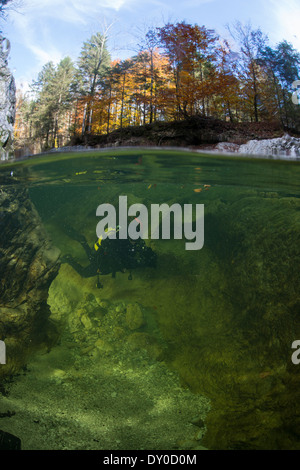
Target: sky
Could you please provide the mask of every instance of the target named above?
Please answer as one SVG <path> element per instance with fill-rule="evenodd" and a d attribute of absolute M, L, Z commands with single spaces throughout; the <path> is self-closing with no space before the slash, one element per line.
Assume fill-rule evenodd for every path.
<path fill-rule="evenodd" d="M 64 57 L 69 56 L 75 61 L 78 57 L 83 43 L 98 31 L 103 32 L 109 25 L 108 46 L 112 59 L 124 59 L 135 55 L 137 47 L 145 33 L 151 27 L 158 27 L 168 22 L 174 23 L 184 21 L 211 29 L 215 29 L 218 34 L 229 39 L 226 24 L 233 24 L 236 20 L 245 23 L 250 22 L 254 28 L 260 28 L 269 36 L 270 44 L 274 45 L 284 39 L 292 43 L 294 47 L 300 51 L 300 31 L 299 27 L 300 9 L 300 0 L 101 0 L 14 0 L 15 8 L 9 11 L 7 20 L 0 23 L 1 34 L 10 40 L 11 46 L 9 65 L 15 77 L 18 87 L 26 91 L 32 80 L 36 79 L 44 64 L 50 61 L 57 63 Z"/>

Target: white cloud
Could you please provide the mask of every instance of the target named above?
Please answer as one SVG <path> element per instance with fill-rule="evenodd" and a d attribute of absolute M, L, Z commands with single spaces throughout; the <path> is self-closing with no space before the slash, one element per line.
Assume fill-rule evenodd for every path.
<path fill-rule="evenodd" d="M 51 0 L 22 0 L 22 10 L 25 15 L 34 17 L 35 19 L 39 18 L 54 18 L 73 23 L 86 23 L 88 17 L 91 17 L 96 14 L 100 14 L 105 9 L 118 11 L 126 4 L 130 3 L 132 0 Z"/>
<path fill-rule="evenodd" d="M 35 76 L 41 69 L 44 64 L 50 61 L 57 63 L 66 55 L 77 56 L 80 50 L 75 49 L 67 40 L 59 43 L 56 31 L 59 25 L 61 35 L 65 24 L 65 30 L 66 38 L 70 30 L 86 31 L 88 36 L 92 23 L 97 23 L 100 31 L 106 15 L 116 14 L 123 6 L 129 6 L 137 0 L 23 0 L 16 12 L 11 10 L 9 20 L 12 25 L 14 42 L 19 44 L 19 47 L 30 52 L 31 57 L 34 57 L 34 62 L 31 61 L 31 69 L 27 76 Z"/>
<path fill-rule="evenodd" d="M 60 51 L 54 47 L 52 41 L 45 30 L 41 38 L 41 31 L 35 24 L 37 20 L 29 15 L 25 15 L 17 13 L 13 16 L 14 26 L 15 29 L 18 33 L 19 40 L 35 57 L 37 62 L 36 69 L 40 70 L 41 66 L 50 61 L 57 62 L 61 60 L 62 56 Z"/>
<path fill-rule="evenodd" d="M 292 43 L 294 47 L 300 50 L 300 30 L 299 26 L 300 12 L 300 5 L 299 0 L 270 0 L 270 1 L 275 18 L 277 22 L 276 29 L 276 35 L 282 39 L 286 39 L 287 41 Z"/>
<path fill-rule="evenodd" d="M 184 3 L 184 7 L 187 8 L 193 8 L 198 7 L 201 5 L 199 4 L 211 3 L 215 1 L 216 0 L 186 0 Z"/>

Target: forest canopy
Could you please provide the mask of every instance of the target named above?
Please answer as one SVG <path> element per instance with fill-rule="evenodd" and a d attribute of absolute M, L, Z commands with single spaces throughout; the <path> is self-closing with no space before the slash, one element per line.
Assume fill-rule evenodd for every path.
<path fill-rule="evenodd" d="M 107 32 L 94 34 L 83 45 L 76 64 L 67 56 L 57 65 L 50 62 L 45 65 L 32 85 L 30 93 L 18 92 L 16 128 L 16 144 L 20 147 L 29 142 L 36 142 L 41 150 L 65 145 L 75 136 L 100 135 L 132 125 L 139 126 L 157 121 L 180 120 L 195 116 L 209 117 L 232 122 L 279 122 L 281 126 L 290 129 L 300 129 L 300 111 L 291 98 L 294 91 L 292 84 L 300 78 L 300 54 L 291 44 L 284 40 L 272 48 L 266 34 L 248 24 L 244 25 L 238 22 L 229 28 L 233 40 L 231 45 L 213 30 L 196 24 L 189 24 L 184 21 L 151 29 L 147 32 L 139 50 L 134 56 L 124 60 L 112 60 L 107 46 Z"/>

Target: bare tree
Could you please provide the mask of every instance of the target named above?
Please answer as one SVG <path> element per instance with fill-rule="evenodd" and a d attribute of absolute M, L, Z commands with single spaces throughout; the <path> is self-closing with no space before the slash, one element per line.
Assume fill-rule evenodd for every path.
<path fill-rule="evenodd" d="M 10 9 L 11 10 L 15 9 L 21 6 L 21 0 L 0 0 L 0 18 L 6 19 L 5 18 L 7 17 L 7 13 Z"/>
<path fill-rule="evenodd" d="M 21 0 L 0 0 L 0 21 L 6 19 L 9 10 L 14 10 L 19 7 L 21 6 Z M 2 32 L 0 28 L 0 34 Z"/>
<path fill-rule="evenodd" d="M 258 114 L 259 92 L 259 60 L 262 51 L 266 46 L 268 42 L 267 36 L 263 34 L 260 29 L 253 30 L 253 29 L 250 23 L 244 25 L 240 22 L 236 22 L 231 29 L 227 24 L 227 28 L 233 38 L 240 46 L 241 67 L 240 74 L 241 78 L 251 85 L 251 97 L 255 121 L 257 122 L 259 118 Z"/>
<path fill-rule="evenodd" d="M 11 2 L 13 0 L 0 0 L 0 15 L 3 17 L 5 15 L 5 11 L 7 7 L 7 4 Z"/>

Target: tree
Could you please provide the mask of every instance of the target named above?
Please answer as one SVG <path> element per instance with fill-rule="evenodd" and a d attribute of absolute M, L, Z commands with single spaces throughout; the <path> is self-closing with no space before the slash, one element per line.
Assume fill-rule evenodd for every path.
<path fill-rule="evenodd" d="M 56 145 L 58 145 L 57 141 L 59 130 L 62 132 L 68 133 L 69 127 L 69 123 L 66 119 L 66 115 L 72 106 L 72 101 L 73 97 L 72 90 L 75 69 L 71 59 L 66 56 L 58 65 L 53 78 L 52 89 L 53 96 L 52 98 L 54 102 L 53 109 L 54 129 L 53 136 L 53 140 Z"/>
<path fill-rule="evenodd" d="M 278 44 L 275 51 L 276 57 L 276 73 L 277 73 L 282 85 L 286 88 L 290 88 L 291 84 L 296 80 L 299 79 L 300 67 L 300 53 L 294 49 L 292 45 L 285 40 Z"/>
<path fill-rule="evenodd" d="M 268 37 L 259 29 L 253 30 L 251 24 L 242 25 L 241 22 L 236 22 L 232 30 L 228 25 L 228 29 L 234 40 L 238 42 L 240 46 L 240 59 L 239 77 L 242 83 L 245 95 L 245 99 L 250 102 L 250 107 L 252 106 L 254 118 L 257 123 L 259 119 L 259 94 L 260 90 L 259 75 L 259 59 L 261 58 L 261 54 L 268 41 Z"/>
<path fill-rule="evenodd" d="M 16 7 L 20 6 L 21 2 L 21 0 L 0 0 L 0 20 L 5 20 L 7 17 L 7 12 L 10 10 L 8 9 L 12 9 L 12 6 Z M 0 35 L 2 31 L 0 29 Z"/>
<path fill-rule="evenodd" d="M 70 110 L 72 103 L 72 85 L 74 77 L 74 67 L 70 58 L 66 57 L 56 66 L 51 62 L 47 63 L 43 68 L 38 77 L 37 81 L 32 85 L 32 89 L 35 95 L 34 106 L 32 117 L 33 125 L 35 129 L 35 137 L 41 140 L 41 145 L 45 148 L 53 147 L 58 145 L 58 139 L 59 129 L 61 134 L 67 131 L 68 125 L 66 122 L 66 112 Z"/>
<path fill-rule="evenodd" d="M 110 63 L 110 56 L 106 44 L 109 27 L 104 32 L 103 34 L 99 32 L 93 35 L 89 40 L 85 42 L 82 48 L 78 62 L 78 74 L 81 80 L 82 86 L 82 92 L 87 98 L 84 112 L 82 128 L 82 134 L 90 133 L 92 127 L 93 105 L 94 99 L 97 89 L 100 80 L 109 67 Z"/>
<path fill-rule="evenodd" d="M 294 119 L 293 115 L 295 110 L 291 100 L 291 95 L 290 91 L 291 89 L 292 83 L 300 78 L 300 54 L 293 47 L 293 46 L 286 41 L 283 41 L 277 45 L 276 52 L 277 59 L 276 62 L 276 72 L 281 85 L 283 90 L 283 104 L 285 113 L 286 125 L 289 127 Z"/>
<path fill-rule="evenodd" d="M 238 50 L 232 50 L 228 42 L 218 37 L 214 31 L 201 26 L 183 22 L 174 24 L 169 23 L 160 28 L 150 28 L 137 49 L 136 55 L 128 59 L 111 61 L 106 45 L 108 27 L 103 33 L 97 33 L 84 43 L 75 69 L 69 58 L 65 58 L 57 66 L 50 62 L 44 66 L 33 88 L 34 95 L 31 100 L 19 94 L 16 131 L 19 145 L 28 144 L 27 138 L 40 143 L 41 149 L 65 144 L 70 136 L 109 133 L 113 130 L 131 125 L 141 125 L 159 120 L 166 121 L 185 118 L 199 114 L 232 121 L 280 120 L 283 126 L 296 127 L 300 122 L 299 106 L 293 104 L 291 98 L 291 86 L 300 76 L 300 54 L 285 40 L 272 49 L 268 44 L 268 37 L 259 29 L 254 29 L 249 25 L 235 24 L 232 34 L 238 45 Z"/>
<path fill-rule="evenodd" d="M 139 56 L 142 61 L 143 59 L 146 66 L 144 70 L 147 70 L 147 62 L 149 65 L 149 69 L 150 81 L 149 85 L 150 93 L 150 100 L 149 104 L 150 108 L 149 119 L 149 123 L 153 123 L 154 113 L 154 96 L 155 78 L 154 55 L 159 43 L 159 39 L 157 34 L 157 30 L 154 28 L 150 28 L 146 33 L 144 38 L 140 47 L 140 54 Z M 144 113 L 144 125 L 145 123 L 145 111 Z M 147 81 L 147 77 L 145 77 L 145 82 Z"/>
<path fill-rule="evenodd" d="M 0 0 L 0 16 L 3 17 L 5 16 L 5 14 L 8 4 L 11 3 L 12 0 Z"/>
<path fill-rule="evenodd" d="M 8 4 L 15 0 L 0 0 L 0 19 L 6 19 L 7 13 L 6 13 L 8 8 Z M 0 31 L 0 35 L 2 33 L 1 29 Z"/>
<path fill-rule="evenodd" d="M 28 95 L 28 93 L 22 93 L 19 89 L 16 96 L 17 100 L 16 108 L 15 131 L 15 147 L 21 149 L 21 148 L 25 149 L 32 146 L 34 140 L 32 130 L 32 118 L 34 110 L 34 104 Z"/>
<path fill-rule="evenodd" d="M 294 109 L 291 100 L 291 92 L 290 92 L 292 83 L 300 77 L 300 53 L 293 48 L 294 47 L 285 40 L 276 45 L 275 50 L 268 46 L 262 51 L 259 63 L 266 70 L 266 74 L 270 77 L 272 77 L 272 83 L 277 106 L 277 111 L 279 114 L 281 123 L 284 125 L 289 126 L 293 119 Z"/>
<path fill-rule="evenodd" d="M 237 55 L 231 50 L 227 41 L 219 41 L 219 42 L 216 52 L 217 61 L 215 62 L 214 67 L 210 69 L 211 96 L 210 115 L 219 118 L 228 119 L 232 122 L 238 119 L 238 112 L 241 102 L 239 91 L 239 81 L 237 77 Z"/>
<path fill-rule="evenodd" d="M 37 80 L 32 84 L 31 89 L 34 96 L 35 97 L 32 118 L 35 138 L 39 139 L 42 147 L 49 148 L 50 144 L 49 143 L 50 135 L 53 127 L 52 98 L 51 84 L 53 81 L 55 73 L 55 67 L 52 61 L 43 66 L 42 70 L 38 75 Z"/>
<path fill-rule="evenodd" d="M 202 114 L 205 114 L 205 97 L 207 89 L 209 70 L 210 65 L 215 59 L 214 47 L 218 38 L 213 30 L 208 30 L 204 26 L 192 25 L 182 22 L 174 25 L 169 23 L 163 27 L 157 29 L 161 45 L 164 49 L 169 59 L 170 65 L 173 71 L 174 75 L 176 102 L 176 111 L 177 117 L 193 114 L 200 104 L 202 107 Z"/>

